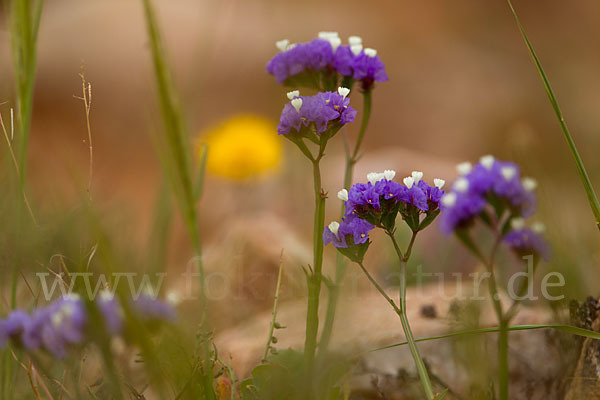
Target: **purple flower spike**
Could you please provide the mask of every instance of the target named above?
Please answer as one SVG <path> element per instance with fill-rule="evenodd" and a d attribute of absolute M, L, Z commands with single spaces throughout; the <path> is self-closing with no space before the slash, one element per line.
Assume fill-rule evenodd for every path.
<path fill-rule="evenodd" d="M 338 122 L 343 125 L 354 121 L 357 112 L 349 105 L 350 100 L 347 96 L 350 90 L 340 87 L 338 93 L 332 92 L 319 93 L 314 96 L 299 96 L 299 91 L 291 92 L 287 96 L 291 98 L 289 103 L 285 105 L 280 117 L 280 122 L 277 128 L 279 134 L 289 134 L 295 132 L 300 133 L 303 127 L 307 127 L 312 124 L 317 134 L 321 134 L 327 130 L 330 122 Z"/>
<path fill-rule="evenodd" d="M 513 228 L 504 238 L 504 242 L 519 255 L 522 256 L 532 255 L 540 257 L 547 262 L 551 259 L 551 252 L 550 247 L 541 234 L 544 230 L 543 225 L 537 224 L 530 228 L 525 227 L 522 219 L 516 219 L 512 221 Z"/>

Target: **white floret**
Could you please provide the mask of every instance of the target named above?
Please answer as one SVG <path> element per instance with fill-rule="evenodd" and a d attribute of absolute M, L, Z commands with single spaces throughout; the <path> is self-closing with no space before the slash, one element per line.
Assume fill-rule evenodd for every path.
<path fill-rule="evenodd" d="M 466 178 L 462 177 L 458 179 L 454 182 L 453 188 L 454 190 L 461 193 L 465 193 L 469 188 L 469 182 Z"/>
<path fill-rule="evenodd" d="M 383 175 L 384 173 L 384 178 L 388 180 L 393 180 L 396 174 L 396 171 L 392 170 L 384 170 Z"/>
<path fill-rule="evenodd" d="M 506 167 L 502 167 L 500 172 L 505 180 L 508 181 L 512 179 L 515 175 L 517 172 L 516 168 L 511 166 L 504 166 Z"/>
<path fill-rule="evenodd" d="M 480 158 L 480 162 L 486 169 L 491 170 L 492 167 L 494 163 L 495 159 L 492 155 L 485 155 Z"/>
<path fill-rule="evenodd" d="M 336 221 L 332 221 L 328 226 L 329 230 L 335 235 L 337 236 L 340 224 Z"/>
<path fill-rule="evenodd" d="M 406 176 L 403 180 L 403 182 L 407 188 L 411 189 L 413 186 L 415 182 L 414 183 L 414 178 L 411 176 L 407 177 Z"/>
<path fill-rule="evenodd" d="M 278 49 L 282 52 L 283 52 L 289 49 L 288 48 L 290 41 L 286 39 L 282 39 L 284 40 L 277 41 L 275 44 Z"/>
<path fill-rule="evenodd" d="M 338 87 L 338 94 L 340 94 L 345 99 L 348 95 L 350 93 L 350 89 L 348 88 L 342 87 Z"/>
<path fill-rule="evenodd" d="M 366 48 L 365 47 L 364 52 L 367 56 L 372 58 L 376 56 L 377 54 L 377 50 L 370 48 Z"/>
<path fill-rule="evenodd" d="M 530 192 L 535 190 L 537 187 L 537 181 L 534 179 L 529 177 L 525 177 L 522 181 L 523 186 L 526 190 Z"/>
<path fill-rule="evenodd" d="M 297 112 L 300 112 L 300 109 L 303 103 L 303 100 L 300 98 L 294 98 L 291 102 L 292 106 L 296 109 Z"/>
<path fill-rule="evenodd" d="M 456 202 L 457 198 L 456 194 L 454 193 L 448 193 L 443 196 L 441 200 L 441 204 L 445 207 L 449 208 L 454 206 Z"/>
<path fill-rule="evenodd" d="M 355 45 L 351 45 L 350 48 L 351 52 L 356 56 L 357 56 L 362 52 L 363 48 L 362 44 L 353 44 Z"/>
<path fill-rule="evenodd" d="M 295 90 L 287 93 L 287 96 L 289 100 L 293 100 L 294 98 L 299 97 L 300 94 L 299 90 Z"/>
<path fill-rule="evenodd" d="M 411 174 L 414 180 L 414 183 L 417 184 L 423 177 L 423 172 L 419 171 L 412 171 L 412 173 Z"/>
<path fill-rule="evenodd" d="M 465 175 L 471 172 L 472 168 L 472 164 L 469 162 L 465 162 L 458 164 L 456 167 L 456 169 L 460 176 L 461 175 Z"/>
<path fill-rule="evenodd" d="M 442 189 L 443 188 L 445 184 L 445 180 L 437 178 L 436 178 L 432 181 L 434 181 L 434 184 L 438 189 Z"/>
<path fill-rule="evenodd" d="M 348 201 L 349 197 L 348 196 L 348 191 L 345 189 L 341 189 L 337 194 L 338 199 L 342 200 L 343 201 Z"/>

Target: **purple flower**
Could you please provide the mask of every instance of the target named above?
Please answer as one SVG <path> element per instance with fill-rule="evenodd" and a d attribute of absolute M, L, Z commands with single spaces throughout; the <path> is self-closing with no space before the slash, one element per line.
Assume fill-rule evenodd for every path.
<path fill-rule="evenodd" d="M 333 64 L 334 56 L 334 51 L 330 42 L 322 39 L 314 39 L 307 43 L 301 43 L 289 46 L 281 52 L 274 56 L 267 64 L 267 72 L 275 77 L 278 83 L 282 83 L 290 77 L 305 71 L 319 71 L 324 69 Z"/>
<path fill-rule="evenodd" d="M 319 93 L 313 96 L 294 96 L 289 103 L 285 105 L 280 117 L 280 122 L 277 128 L 279 134 L 290 134 L 293 130 L 300 134 L 303 127 L 307 127 L 312 124 L 317 134 L 321 134 L 327 130 L 329 123 L 334 121 L 338 122 L 342 125 L 354 121 L 357 112 L 349 104 L 350 100 L 347 96 L 348 91 L 344 88 L 338 88 L 339 93 L 331 92 Z M 339 94 L 346 93 L 346 95 Z"/>
<path fill-rule="evenodd" d="M 519 229 L 512 229 L 504 238 L 504 242 L 520 256 L 532 255 L 540 257 L 545 261 L 549 261 L 551 257 L 551 252 L 550 247 L 546 241 L 540 233 L 539 229 L 534 229 L 523 227 L 519 227 Z"/>
<path fill-rule="evenodd" d="M 340 224 L 339 233 L 344 236 L 348 235 L 352 235 L 353 239 L 354 245 L 366 243 L 368 240 L 368 233 L 375 227 L 365 220 L 352 216 L 350 216 L 343 219 L 342 224 Z"/>
<path fill-rule="evenodd" d="M 386 73 L 384 63 L 382 62 L 374 49 L 366 48 L 352 60 L 351 66 L 353 70 L 353 76 L 355 79 L 363 81 L 363 89 L 368 90 L 375 81 L 380 82 L 387 81 L 388 77 Z"/>
<path fill-rule="evenodd" d="M 440 202 L 440 208 L 442 211 L 440 225 L 443 232 L 447 234 L 452 233 L 455 229 L 466 226 L 478 215 L 479 215 L 486 205 L 484 198 L 480 196 L 473 196 L 452 192 L 443 196 Z"/>
<path fill-rule="evenodd" d="M 352 64 L 354 56 L 349 46 L 344 45 L 339 47 L 336 51 L 334 56 L 333 67 L 341 74 L 345 76 L 353 76 Z"/>
<path fill-rule="evenodd" d="M 165 320 L 163 321 L 171 321 L 175 319 L 176 314 L 174 308 L 170 305 L 151 296 L 145 295 L 141 295 L 136 299 L 131 301 L 132 311 L 136 313 L 143 321 L 148 322 Z"/>
<path fill-rule="evenodd" d="M 333 243 L 334 247 L 339 248 L 347 248 L 348 246 L 345 239 L 345 235 L 339 233 L 340 223 L 334 221 L 324 228 L 323 239 L 324 245 L 328 245 L 329 243 Z"/>
<path fill-rule="evenodd" d="M 105 329 L 109 334 L 114 335 L 121 333 L 123 326 L 123 312 L 119 303 L 113 293 L 106 291 L 101 293 L 99 297 L 96 301 L 96 304 L 104 320 Z"/>
<path fill-rule="evenodd" d="M 332 243 L 337 248 L 348 248 L 348 242 L 346 238 L 349 234 L 352 238 L 352 244 L 357 245 L 367 243 L 369 238 L 368 234 L 375 227 L 365 220 L 352 215 L 344 217 L 341 223 L 335 221 L 331 223 L 324 229 L 323 240 L 325 245 Z"/>
<path fill-rule="evenodd" d="M 7 341 L 11 339 L 15 340 L 19 340 L 20 336 L 23 332 L 30 318 L 24 311 L 16 310 L 11 312 L 5 320 L 0 320 L 0 349 L 6 345 Z"/>
<path fill-rule="evenodd" d="M 46 312 L 41 319 L 41 343 L 46 350 L 58 358 L 64 358 L 67 354 L 69 345 L 79 344 L 84 341 L 84 337 L 87 319 L 87 314 L 84 303 L 77 297 L 65 297 L 51 304 L 46 308 Z"/>

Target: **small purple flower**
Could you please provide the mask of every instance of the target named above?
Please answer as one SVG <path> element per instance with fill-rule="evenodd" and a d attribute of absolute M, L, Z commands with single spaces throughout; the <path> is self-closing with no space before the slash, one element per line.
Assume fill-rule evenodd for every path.
<path fill-rule="evenodd" d="M 467 226 L 484 208 L 486 203 L 483 197 L 479 196 L 473 196 L 452 192 L 446 194 L 441 198 L 440 207 L 442 211 L 440 225 L 443 232 L 447 234 L 454 232 L 457 228 Z"/>
<path fill-rule="evenodd" d="M 352 64 L 354 56 L 349 46 L 340 46 L 336 51 L 334 56 L 333 67 L 341 74 L 345 76 L 353 76 Z"/>
<path fill-rule="evenodd" d="M 339 234 L 346 236 L 347 235 L 352 235 L 353 239 L 353 243 L 356 245 L 365 243 L 369 240 L 368 233 L 375 227 L 365 220 L 353 216 L 345 217 L 340 225 L 339 230 Z"/>
<path fill-rule="evenodd" d="M 144 322 L 160 321 L 172 321 L 175 319 L 176 313 L 173 307 L 169 304 L 148 295 L 140 295 L 138 298 L 131 301 L 132 311 L 136 313 Z"/>
<path fill-rule="evenodd" d="M 324 228 L 323 239 L 324 245 L 331 243 L 337 248 L 347 248 L 348 246 L 345 239 L 345 235 L 339 233 L 340 223 L 333 221 L 328 226 Z"/>
<path fill-rule="evenodd" d="M 11 312 L 5 320 L 0 320 L 0 348 L 4 347 L 9 339 L 20 341 L 20 337 L 24 330 L 25 326 L 28 322 L 30 318 L 24 311 L 16 310 Z"/>
<path fill-rule="evenodd" d="M 105 291 L 100 293 L 100 297 L 96 300 L 96 304 L 104 320 L 105 328 L 109 334 L 114 335 L 121 333 L 123 326 L 123 312 L 121 306 L 112 292 Z"/>
<path fill-rule="evenodd" d="M 421 179 L 417 184 L 422 191 L 426 193 L 427 199 L 429 205 L 429 209 L 434 209 L 439 207 L 439 203 L 441 199 L 446 192 L 442 189 L 445 184 L 445 181 L 441 179 L 434 179 L 434 186 L 431 186 Z"/>
<path fill-rule="evenodd" d="M 504 238 L 504 242 L 519 255 L 522 256 L 532 255 L 540 257 L 545 261 L 549 261 L 551 257 L 551 252 L 550 247 L 541 234 L 543 230 L 543 226 L 539 225 L 535 225 L 531 228 L 523 227 L 524 223 L 519 218 L 512 221 L 513 228 Z"/>
<path fill-rule="evenodd" d="M 357 245 L 367 243 L 369 238 L 368 234 L 375 227 L 367 221 L 351 215 L 344 218 L 341 223 L 334 221 L 329 224 L 324 230 L 323 239 L 325 245 L 332 243 L 337 248 L 348 248 L 348 242 L 346 238 L 349 234 L 352 238 L 352 244 Z"/>
<path fill-rule="evenodd" d="M 50 304 L 46 309 L 47 313 L 42 319 L 41 332 L 41 343 L 46 350 L 58 358 L 64 358 L 67 354 L 69 345 L 79 344 L 84 341 L 84 337 L 87 319 L 87 314 L 84 303 L 77 297 L 73 296 L 69 296 L 58 300 Z"/>
<path fill-rule="evenodd" d="M 361 53 L 354 57 L 351 65 L 353 72 L 353 76 L 355 79 L 363 81 L 363 89 L 367 90 L 372 86 L 373 82 L 383 82 L 388 80 L 388 77 L 386 73 L 384 63 L 382 62 L 374 49 L 366 48 Z"/>
<path fill-rule="evenodd" d="M 307 127 L 312 124 L 315 128 L 315 133 L 320 134 L 326 131 L 330 122 L 336 121 L 343 125 L 354 121 L 357 112 L 349 104 L 350 100 L 346 97 L 350 90 L 340 87 L 338 93 L 332 92 L 319 93 L 313 96 L 304 96 L 294 95 L 299 92 L 290 92 L 291 102 L 285 105 L 280 117 L 280 122 L 277 128 L 279 134 L 289 134 L 293 131 L 300 133 L 303 127 Z"/>
<path fill-rule="evenodd" d="M 278 83 L 282 83 L 291 77 L 307 70 L 312 71 L 319 71 L 324 69 L 333 64 L 334 58 L 334 50 L 330 41 L 321 39 L 314 39 L 307 43 L 302 43 L 291 45 L 283 41 L 276 43 L 282 51 L 273 57 L 267 64 L 267 72 L 275 77 Z"/>

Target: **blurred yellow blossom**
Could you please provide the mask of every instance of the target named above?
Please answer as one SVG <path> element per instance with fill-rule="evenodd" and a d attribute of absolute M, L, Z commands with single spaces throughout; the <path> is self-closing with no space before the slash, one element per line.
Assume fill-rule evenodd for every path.
<path fill-rule="evenodd" d="M 250 114 L 243 114 L 234 116 L 215 127 L 202 134 L 197 146 L 197 152 L 200 158 L 205 150 L 203 144 L 208 144 L 207 170 L 213 174 L 234 180 L 242 181 L 258 177 L 262 177 L 275 170 L 279 166 L 282 154 L 282 142 L 278 136 L 275 124 L 266 118 Z"/>

